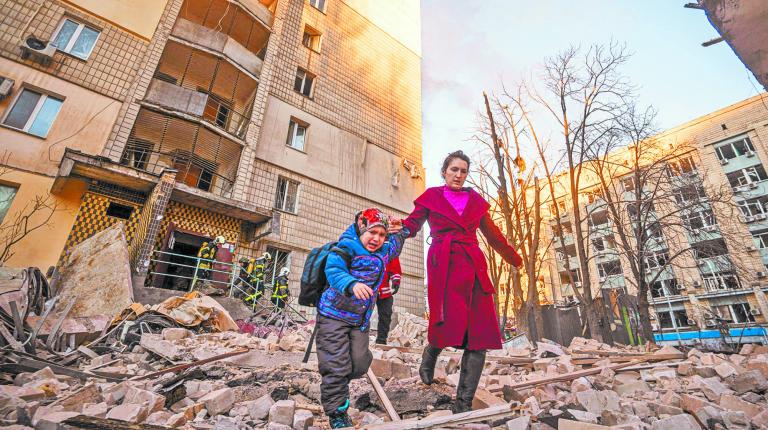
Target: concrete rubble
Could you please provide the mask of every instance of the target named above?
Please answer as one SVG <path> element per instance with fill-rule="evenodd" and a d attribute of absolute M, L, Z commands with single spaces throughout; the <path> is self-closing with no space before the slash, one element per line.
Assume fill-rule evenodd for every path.
<path fill-rule="evenodd" d="M 37 281 L 22 285 L 17 274 L 0 274 L 0 286 L 11 292 L 0 305 L 0 427 L 47 429 L 85 428 L 208 429 L 329 429 L 327 417 L 322 413 L 316 357 L 312 354 L 308 363 L 301 361 L 313 328 L 312 321 L 283 327 L 255 325 L 248 321 L 234 320 L 216 300 L 197 291 L 150 306 L 129 302 L 109 313 L 83 317 L 82 294 L 57 296 L 37 270 L 28 269 L 24 278 Z M 418 374 L 421 350 L 426 341 L 427 321 L 415 315 L 398 314 L 387 346 L 370 344 L 374 358 L 371 368 L 383 388 L 387 402 L 404 421 L 391 424 L 385 403 L 367 379 L 352 380 L 350 415 L 358 428 L 449 428 L 527 430 L 573 429 L 672 430 L 699 429 L 722 430 L 768 429 L 768 346 L 746 345 L 736 352 L 612 346 L 577 337 L 567 347 L 544 339 L 537 342 L 517 342 L 501 350 L 488 352 L 487 361 L 473 404 L 473 413 L 453 416 L 450 411 L 460 374 L 461 351 L 446 349 L 439 357 L 432 386 L 421 384 Z M 124 291 L 123 279 L 107 292 Z M 58 297 L 73 298 L 57 305 Z M 71 256 L 90 261 L 87 254 Z M 120 294 L 121 304 L 129 298 Z"/>

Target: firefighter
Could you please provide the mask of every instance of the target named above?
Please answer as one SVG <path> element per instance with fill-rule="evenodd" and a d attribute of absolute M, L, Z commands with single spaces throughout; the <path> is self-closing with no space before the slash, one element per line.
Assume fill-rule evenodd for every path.
<path fill-rule="evenodd" d="M 250 294 L 245 298 L 245 302 L 256 302 L 263 296 L 264 288 L 264 277 L 267 265 L 270 263 L 272 258 L 269 252 L 264 252 L 261 258 L 255 259 L 250 259 L 249 263 L 246 269 L 246 274 L 247 272 L 249 277 L 248 280 L 252 289 Z"/>
<path fill-rule="evenodd" d="M 197 257 L 201 260 L 198 260 L 198 271 L 197 278 L 204 280 L 208 280 L 210 276 L 212 267 L 215 260 L 216 254 L 220 245 L 226 243 L 226 239 L 222 236 L 218 236 L 211 242 L 203 242 L 198 252 Z"/>
<path fill-rule="evenodd" d="M 279 276 L 275 279 L 275 283 L 272 295 L 271 300 L 277 307 L 281 311 L 285 308 L 288 297 L 290 293 L 288 286 L 288 281 L 289 269 L 285 267 L 281 269 Z"/>

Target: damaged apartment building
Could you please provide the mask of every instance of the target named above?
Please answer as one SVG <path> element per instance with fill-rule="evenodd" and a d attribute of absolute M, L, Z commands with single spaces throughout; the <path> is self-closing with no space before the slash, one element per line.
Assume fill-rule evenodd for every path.
<path fill-rule="evenodd" d="M 692 343 L 703 339 L 727 337 L 743 342 L 764 342 L 766 334 L 763 328 L 768 314 L 768 175 L 768 113 L 764 93 L 685 123 L 653 138 L 664 148 L 663 168 L 670 184 L 681 183 L 680 188 L 669 191 L 669 204 L 665 209 L 657 200 L 643 205 L 643 216 L 680 220 L 649 223 L 646 235 L 654 244 L 646 248 L 644 261 L 653 329 L 657 341 Z M 593 296 L 600 298 L 618 325 L 636 325 L 636 321 L 623 315 L 616 299 L 622 295 L 637 296 L 626 252 L 622 250 L 613 215 L 608 206 L 596 176 L 585 172 L 580 188 L 581 220 L 575 220 L 564 192 L 552 200 L 547 191 L 548 209 L 545 218 L 545 236 L 553 239 L 544 262 L 544 287 L 557 304 L 567 306 L 578 299 L 574 289 L 591 288 Z M 620 213 L 632 215 L 635 176 L 626 172 L 611 178 L 614 200 L 621 203 Z M 576 250 L 574 228 L 575 222 L 581 222 L 585 234 L 591 285 L 584 285 Z M 616 166 L 632 157 L 629 148 L 615 152 Z M 562 243 L 558 238 L 554 204 L 558 205 L 563 236 Z M 568 178 L 566 174 L 556 177 L 556 190 L 565 190 Z M 644 184 L 643 192 L 658 195 L 653 182 Z M 677 255 L 674 264 L 669 261 Z"/>
<path fill-rule="evenodd" d="M 0 5 L 0 152 L 2 156 L 0 219 L 6 227 L 30 213 L 30 225 L 45 224 L 25 235 L 3 262 L 6 266 L 57 266 L 70 248 L 118 221 L 125 225 L 136 296 L 190 289 L 195 274 L 195 257 L 202 243 L 223 235 L 227 243 L 219 249 L 214 277 L 222 286 L 231 282 L 239 257 L 256 257 L 268 251 L 274 258 L 267 269 L 267 285 L 283 267 L 291 268 L 290 285 L 295 294 L 305 257 L 310 249 L 336 239 L 360 209 L 374 205 L 391 214 L 405 216 L 424 187 L 421 140 L 419 8 L 417 2 L 356 0 L 140 0 L 134 1 L 12 0 Z M 413 313 L 423 313 L 422 239 L 410 240 L 403 254 L 403 288 L 396 306 Z"/>

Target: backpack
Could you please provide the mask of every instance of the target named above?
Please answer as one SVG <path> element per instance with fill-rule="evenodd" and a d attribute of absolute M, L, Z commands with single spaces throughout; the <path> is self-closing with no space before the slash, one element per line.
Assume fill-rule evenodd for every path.
<path fill-rule="evenodd" d="M 328 256 L 333 252 L 343 257 L 348 267 L 351 262 L 351 256 L 345 251 L 337 247 L 337 242 L 329 242 L 320 247 L 311 250 L 305 262 L 301 278 L 300 291 L 298 299 L 299 304 L 303 306 L 317 307 L 323 293 L 329 285 L 325 273 L 325 267 Z"/>

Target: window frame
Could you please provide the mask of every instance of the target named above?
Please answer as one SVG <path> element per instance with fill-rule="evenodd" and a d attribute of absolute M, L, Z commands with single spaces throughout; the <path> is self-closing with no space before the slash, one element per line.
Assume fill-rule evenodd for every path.
<path fill-rule="evenodd" d="M 292 116 L 289 121 L 289 125 L 287 137 L 286 146 L 295 150 L 306 153 L 307 141 L 308 134 L 309 124 L 298 119 Z M 294 145 L 299 127 L 304 128 L 303 144 L 301 148 Z"/>
<path fill-rule="evenodd" d="M 298 214 L 299 206 L 299 199 L 301 186 L 301 182 L 279 175 L 277 181 L 274 209 L 287 213 L 294 214 Z M 293 210 L 286 209 L 288 198 L 288 192 L 291 184 L 295 184 L 296 188 L 296 193 L 295 191 Z M 278 198 L 282 195 L 282 198 L 278 206 Z M 281 183 L 285 185 L 283 190 L 281 190 Z"/>
<path fill-rule="evenodd" d="M 47 137 L 57 118 L 65 101 L 64 97 L 46 91 L 32 86 L 22 85 L 20 89 L 6 109 L 0 122 L 3 126 L 13 130 L 19 131 L 29 135 L 44 139 Z M 18 128 L 8 124 L 6 122 L 16 106 L 24 91 L 28 91 L 40 95 L 40 97 L 37 101 L 35 106 L 26 121 L 23 128 Z M 43 136 L 29 131 L 34 123 L 44 104 L 48 98 L 60 101 L 59 107 L 51 120 L 50 124 Z"/>
<path fill-rule="evenodd" d="M 287 249 L 280 248 L 269 244 L 265 250 L 271 254 L 272 258 L 271 263 L 265 269 L 265 273 L 264 280 L 266 285 L 274 285 L 275 278 L 279 276 L 279 270 L 277 266 L 281 257 L 280 254 L 284 254 L 285 267 L 291 268 L 292 251 Z"/>
<path fill-rule="evenodd" d="M 309 5 L 318 10 L 324 14 L 327 6 L 327 0 L 309 0 Z"/>
<path fill-rule="evenodd" d="M 319 54 L 322 48 L 322 33 L 313 27 L 309 25 L 305 24 L 304 29 L 302 35 L 302 45 L 311 50 Z"/>
<path fill-rule="evenodd" d="M 740 139 L 737 139 L 727 143 L 715 147 L 715 152 L 717 157 L 719 161 L 729 161 L 733 159 L 755 153 L 754 145 L 753 145 L 749 136 L 745 136 Z M 742 153 L 737 149 L 736 144 L 741 142 L 744 142 L 745 151 Z M 733 157 L 728 157 L 722 150 L 727 146 L 734 155 Z"/>
<path fill-rule="evenodd" d="M 66 21 L 70 21 L 77 25 L 75 32 L 70 37 L 65 47 L 59 47 L 55 45 L 56 50 L 84 61 L 88 60 L 100 38 L 102 30 L 94 26 L 85 23 L 71 16 L 65 15 L 60 21 L 50 40 L 53 41 L 58 37 L 66 22 Z M 84 28 L 89 28 L 97 33 L 96 37 L 87 54 L 83 57 L 72 52 L 73 49 Z"/>
<path fill-rule="evenodd" d="M 295 91 L 305 97 L 312 99 L 314 95 L 315 87 L 316 80 L 317 76 L 303 68 L 299 67 L 298 66 L 294 83 L 294 91 Z M 306 91 L 306 86 L 309 85 L 309 91 Z M 297 89 L 297 82 L 301 81 Z M 299 77 L 301 73 L 303 76 Z"/>
<path fill-rule="evenodd" d="M 15 198 L 18 194 L 20 187 L 4 183 L 0 183 L 0 225 L 2 223 L 9 212 Z M 4 205 L 5 201 L 9 204 Z"/>

